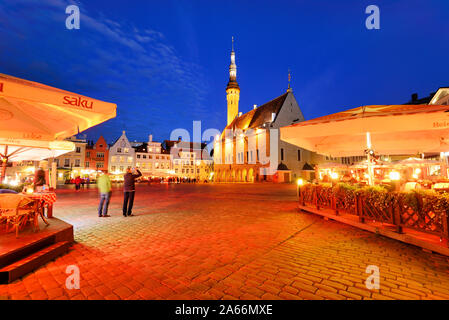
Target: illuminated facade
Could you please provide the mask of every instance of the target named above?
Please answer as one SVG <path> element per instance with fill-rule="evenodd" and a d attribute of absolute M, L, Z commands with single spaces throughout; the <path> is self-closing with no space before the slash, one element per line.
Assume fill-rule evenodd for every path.
<path fill-rule="evenodd" d="M 100 171 L 107 172 L 108 170 L 108 166 L 109 154 L 108 145 L 102 135 L 95 144 L 89 142 L 86 146 L 85 161 L 85 168 L 92 171 Z"/>
<path fill-rule="evenodd" d="M 136 159 L 135 158 L 136 165 L 142 173 L 144 178 L 162 178 L 172 176 L 174 176 L 174 171 L 173 173 L 172 166 L 171 155 L 162 148 L 160 142 L 156 142 L 152 140 L 152 135 L 149 136 L 148 142 L 146 142 L 134 147 Z"/>
<path fill-rule="evenodd" d="M 123 174 L 125 173 L 127 168 L 131 168 L 135 166 L 135 151 L 131 144 L 126 136 L 125 132 L 124 130 L 119 139 L 116 140 L 109 149 L 109 159 L 108 170 L 111 175 L 113 180 L 117 179 L 119 180 L 123 178 Z"/>
<path fill-rule="evenodd" d="M 185 142 L 180 140 L 174 141 L 166 140 L 163 144 L 164 149 L 171 155 L 172 166 L 174 174 L 177 177 L 187 179 L 195 179 L 198 181 L 202 182 L 211 180 L 213 169 L 213 159 L 210 155 L 206 144 L 204 143 Z"/>
<path fill-rule="evenodd" d="M 240 90 L 236 77 L 235 51 L 232 47 L 231 56 L 231 64 L 229 70 L 229 81 L 226 88 L 227 98 L 227 125 L 221 136 L 217 137 L 214 146 L 214 180 L 218 182 L 247 182 L 266 181 L 289 182 L 298 177 L 304 177 L 309 170 L 311 163 L 315 163 L 317 156 L 308 151 L 282 141 L 279 137 L 279 128 L 305 120 L 289 84 L 287 92 L 276 98 L 258 107 L 256 105 L 248 112 L 244 114 L 238 112 L 238 106 Z"/>

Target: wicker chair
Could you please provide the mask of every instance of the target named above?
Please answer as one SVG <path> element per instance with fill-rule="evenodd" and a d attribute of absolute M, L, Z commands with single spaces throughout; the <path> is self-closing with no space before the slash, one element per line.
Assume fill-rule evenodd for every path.
<path fill-rule="evenodd" d="M 17 239 L 19 233 L 19 229 L 24 226 L 29 219 L 33 221 L 33 229 L 35 229 L 38 216 L 37 215 L 37 203 L 31 199 L 23 195 L 17 194 L 0 194 L 0 222 L 5 221 L 5 226 L 6 232 L 15 229 Z M 8 227 L 11 225 L 11 228 Z"/>

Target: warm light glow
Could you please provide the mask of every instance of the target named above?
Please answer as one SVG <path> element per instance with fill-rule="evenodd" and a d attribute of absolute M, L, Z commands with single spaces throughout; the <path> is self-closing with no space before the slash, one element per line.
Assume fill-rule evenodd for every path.
<path fill-rule="evenodd" d="M 297 180 L 297 184 L 298 186 L 302 186 L 304 184 L 304 180 L 300 178 L 300 179 Z"/>
<path fill-rule="evenodd" d="M 367 148 L 370 149 L 372 148 L 371 141 L 371 137 L 369 132 L 367 132 L 366 135 Z"/>
<path fill-rule="evenodd" d="M 330 175 L 331 178 L 335 180 L 339 178 L 339 177 L 338 173 L 334 172 L 331 172 Z"/>
<path fill-rule="evenodd" d="M 412 176 L 414 179 L 418 179 L 419 178 L 418 174 L 414 174 Z"/>
<path fill-rule="evenodd" d="M 391 171 L 389 175 L 390 179 L 395 181 L 400 180 L 400 173 L 396 171 Z"/>
<path fill-rule="evenodd" d="M 414 172 L 417 176 L 419 174 L 421 173 L 421 169 L 420 168 L 416 168 Z"/>

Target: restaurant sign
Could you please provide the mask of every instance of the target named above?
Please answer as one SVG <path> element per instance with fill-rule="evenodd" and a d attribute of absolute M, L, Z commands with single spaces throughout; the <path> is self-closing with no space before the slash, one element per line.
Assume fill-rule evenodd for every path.
<path fill-rule="evenodd" d="M 73 106 L 77 106 L 88 109 L 92 109 L 93 105 L 93 101 L 90 101 L 90 102 L 86 99 L 81 98 L 83 97 L 76 97 L 64 96 L 63 100 L 64 98 L 63 104 L 68 104 Z"/>
<path fill-rule="evenodd" d="M 443 120 L 445 121 L 441 121 L 433 122 L 433 127 L 436 128 L 442 128 L 449 127 L 449 121 Z"/>

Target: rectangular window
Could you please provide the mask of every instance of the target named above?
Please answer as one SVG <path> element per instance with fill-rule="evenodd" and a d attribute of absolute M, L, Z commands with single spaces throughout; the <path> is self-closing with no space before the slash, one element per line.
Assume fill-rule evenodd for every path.
<path fill-rule="evenodd" d="M 122 149 L 121 148 L 117 148 L 117 153 L 121 153 L 122 151 Z"/>
<path fill-rule="evenodd" d="M 115 171 L 116 170 L 116 166 L 112 166 L 111 169 L 111 171 Z"/>
<path fill-rule="evenodd" d="M 69 167 L 70 165 L 70 159 L 65 159 L 64 163 L 64 167 Z"/>
<path fill-rule="evenodd" d="M 90 151 L 86 152 L 86 157 L 90 158 L 88 157 L 90 157 L 90 152 L 88 152 Z"/>
<path fill-rule="evenodd" d="M 298 154 L 298 161 L 301 161 L 301 151 L 299 148 L 297 152 Z"/>
<path fill-rule="evenodd" d="M 89 162 L 85 162 L 85 167 L 88 168 L 90 167 L 90 163 Z"/>
<path fill-rule="evenodd" d="M 75 167 L 80 167 L 80 159 L 75 159 Z"/>
<path fill-rule="evenodd" d="M 81 148 L 80 147 L 76 147 L 76 153 L 80 153 L 81 152 Z"/>
<path fill-rule="evenodd" d="M 97 152 L 96 157 L 99 158 L 104 158 L 104 153 L 102 152 Z"/>
<path fill-rule="evenodd" d="M 98 170 L 98 168 L 103 168 L 104 167 L 104 163 L 102 162 L 97 162 L 96 166 Z"/>
<path fill-rule="evenodd" d="M 140 159 L 141 157 L 140 153 L 139 155 L 138 153 L 137 158 Z"/>
<path fill-rule="evenodd" d="M 284 150 L 282 147 L 280 151 L 281 151 L 281 161 L 285 160 L 284 159 Z"/>

